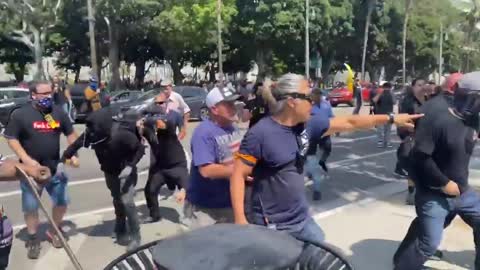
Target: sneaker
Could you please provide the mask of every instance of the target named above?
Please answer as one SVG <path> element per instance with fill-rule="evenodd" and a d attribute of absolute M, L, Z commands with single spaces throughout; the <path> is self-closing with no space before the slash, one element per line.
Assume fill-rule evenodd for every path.
<path fill-rule="evenodd" d="M 60 238 L 56 233 L 49 230 L 49 231 L 46 232 L 47 237 L 51 243 L 53 247 L 57 248 L 58 249 L 62 248 L 63 246 L 62 242 Z M 68 237 L 66 237 L 66 234 L 60 229 L 61 232 L 63 237 L 64 237 L 65 241 L 68 241 Z"/>
<path fill-rule="evenodd" d="M 322 199 L 322 195 L 320 191 L 314 191 L 313 194 L 313 199 L 314 201 L 318 201 Z"/>
<path fill-rule="evenodd" d="M 139 233 L 132 233 L 131 236 L 130 243 L 129 243 L 127 248 L 127 252 L 130 252 L 138 248 L 141 244 L 141 237 Z"/>
<path fill-rule="evenodd" d="M 26 241 L 25 246 L 27 250 L 27 257 L 30 259 L 34 260 L 39 258 L 40 253 L 41 249 L 41 245 L 40 241 L 36 236 L 32 236 L 31 238 Z"/>
<path fill-rule="evenodd" d="M 407 175 L 406 171 L 402 169 L 399 167 L 397 167 L 394 172 L 394 174 L 399 175 L 397 176 L 407 177 Z"/>
<path fill-rule="evenodd" d="M 383 148 L 384 146 L 383 142 L 377 142 L 377 148 Z"/>
<path fill-rule="evenodd" d="M 115 233 L 115 237 L 116 241 L 115 242 L 119 245 L 120 245 L 124 246 L 129 244 L 130 240 L 130 238 L 128 234 L 126 233 Z"/>
<path fill-rule="evenodd" d="M 430 260 L 441 261 L 443 257 L 443 252 L 441 250 L 437 250 L 434 255 L 433 255 L 430 257 L 429 258 Z"/>
<path fill-rule="evenodd" d="M 320 162 L 319 160 L 319 164 L 323 170 L 327 173 L 328 173 L 328 168 L 325 162 L 326 161 L 321 160 Z"/>
<path fill-rule="evenodd" d="M 159 222 L 161 219 L 162 218 L 159 216 L 154 217 L 150 216 L 145 218 L 142 221 L 143 224 L 147 224 Z"/>

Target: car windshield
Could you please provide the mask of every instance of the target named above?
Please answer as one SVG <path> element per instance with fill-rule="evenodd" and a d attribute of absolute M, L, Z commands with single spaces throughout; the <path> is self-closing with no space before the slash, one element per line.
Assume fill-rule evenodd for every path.
<path fill-rule="evenodd" d="M 13 89 L 0 89 L 0 100 L 10 99 L 13 98 L 17 98 L 28 97 L 29 93 L 28 91 L 17 90 Z"/>
<path fill-rule="evenodd" d="M 142 95 L 138 98 L 139 101 L 143 101 L 153 98 L 159 94 L 161 90 L 159 89 L 156 89 L 149 91 Z"/>

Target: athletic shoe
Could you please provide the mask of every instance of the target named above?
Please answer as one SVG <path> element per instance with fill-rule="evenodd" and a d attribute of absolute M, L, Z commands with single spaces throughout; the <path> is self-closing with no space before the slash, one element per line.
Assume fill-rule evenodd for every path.
<path fill-rule="evenodd" d="M 29 236 L 29 239 L 26 241 L 25 246 L 27 250 L 27 257 L 34 260 L 39 258 L 40 253 L 41 249 L 41 244 L 39 240 L 36 236 L 37 235 L 32 235 L 34 236 Z"/>
<path fill-rule="evenodd" d="M 63 247 L 63 245 L 60 238 L 56 233 L 49 230 L 49 231 L 46 232 L 47 237 L 51 243 L 53 247 L 59 249 Z M 67 240 L 68 242 L 68 238 L 64 232 L 60 229 L 60 231 L 66 242 Z"/>
<path fill-rule="evenodd" d="M 130 242 L 127 248 L 127 251 L 130 252 L 138 248 L 141 244 L 141 237 L 139 232 L 135 233 L 132 233 L 131 236 Z"/>

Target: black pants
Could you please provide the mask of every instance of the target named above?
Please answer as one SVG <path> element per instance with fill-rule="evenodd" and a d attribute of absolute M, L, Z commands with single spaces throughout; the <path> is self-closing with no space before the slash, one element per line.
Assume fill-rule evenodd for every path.
<path fill-rule="evenodd" d="M 356 102 L 355 106 L 356 105 L 353 112 L 353 115 L 358 115 L 361 109 L 362 105 L 362 101 L 361 94 L 360 95 L 356 94 L 355 100 L 356 98 Z"/>
<path fill-rule="evenodd" d="M 118 174 L 111 174 L 105 173 L 106 184 L 110 191 L 113 199 L 113 204 L 115 212 L 116 218 L 115 232 L 118 234 L 123 234 L 127 232 L 126 223 L 128 222 L 130 233 L 134 234 L 139 233 L 140 229 L 138 216 L 134 202 L 135 188 L 138 176 L 135 169 L 130 176 L 125 179 L 119 179 Z"/>
<path fill-rule="evenodd" d="M 149 208 L 151 218 L 159 218 L 160 216 L 159 210 L 158 195 L 162 186 L 166 184 L 169 190 L 173 190 L 177 187 L 186 189 L 186 184 L 188 180 L 188 170 L 186 162 L 170 167 L 166 168 L 153 166 L 149 169 L 149 173 L 147 182 L 144 190 L 147 203 L 147 207 Z"/>
<path fill-rule="evenodd" d="M 0 247 L 0 270 L 2 270 L 7 269 L 9 262 L 9 257 L 11 249 L 11 243 L 3 247 Z"/>

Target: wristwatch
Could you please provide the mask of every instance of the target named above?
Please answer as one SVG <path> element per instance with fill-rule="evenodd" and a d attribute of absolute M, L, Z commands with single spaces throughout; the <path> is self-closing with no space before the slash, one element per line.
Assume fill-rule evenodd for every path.
<path fill-rule="evenodd" d="M 389 124 L 393 124 L 395 119 L 395 114 L 393 113 L 391 113 L 387 116 L 389 116 Z"/>

